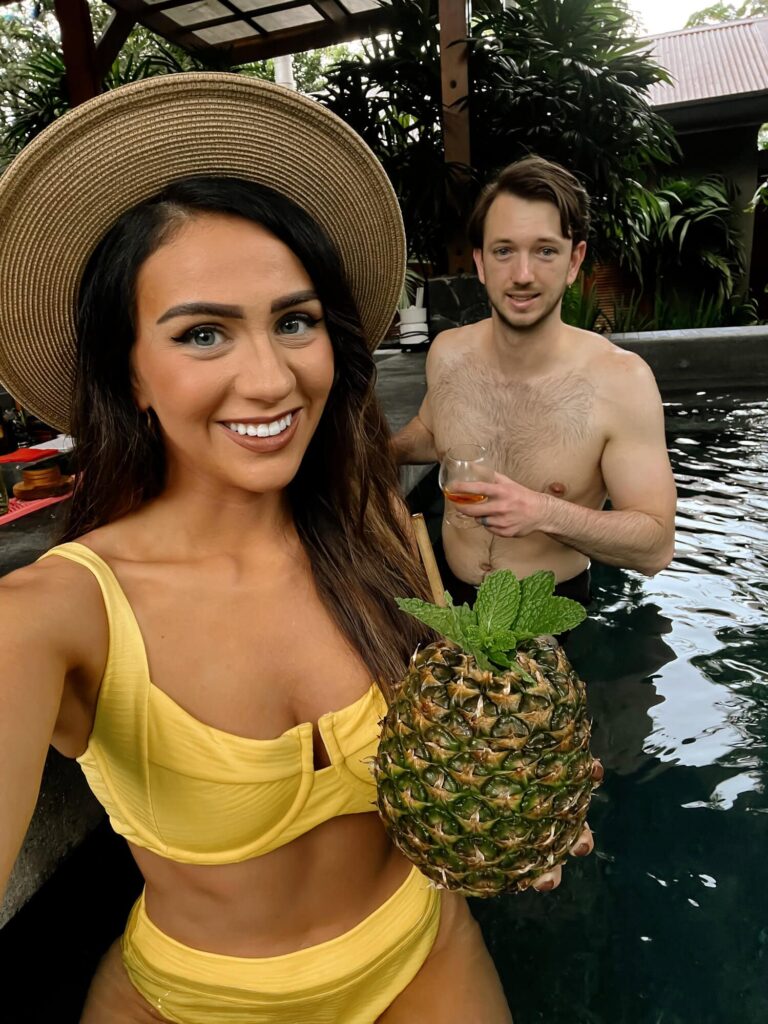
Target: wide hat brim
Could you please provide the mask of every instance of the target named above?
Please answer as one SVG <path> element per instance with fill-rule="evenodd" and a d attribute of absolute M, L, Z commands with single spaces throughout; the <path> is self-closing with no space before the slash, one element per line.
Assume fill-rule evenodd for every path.
<path fill-rule="evenodd" d="M 32 141 L 0 178 L 0 380 L 14 398 L 41 419 L 61 429 L 68 429 L 75 368 L 75 302 L 84 266 L 99 240 L 123 212 L 159 191 L 170 181 L 190 175 L 235 176 L 270 186 L 296 202 L 316 219 L 337 245 L 369 345 L 374 349 L 389 328 L 403 284 L 406 254 L 402 218 L 393 188 L 374 154 L 350 127 L 316 101 L 261 80 L 228 73 L 184 73 L 153 78 L 110 91 L 66 113 Z"/>

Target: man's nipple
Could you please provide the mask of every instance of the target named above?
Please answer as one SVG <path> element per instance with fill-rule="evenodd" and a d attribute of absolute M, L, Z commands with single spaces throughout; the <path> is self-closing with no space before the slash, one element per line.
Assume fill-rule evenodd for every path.
<path fill-rule="evenodd" d="M 556 496 L 561 497 L 565 494 L 567 489 L 565 484 L 558 481 L 556 481 L 549 484 L 547 490 L 552 494 Z"/>

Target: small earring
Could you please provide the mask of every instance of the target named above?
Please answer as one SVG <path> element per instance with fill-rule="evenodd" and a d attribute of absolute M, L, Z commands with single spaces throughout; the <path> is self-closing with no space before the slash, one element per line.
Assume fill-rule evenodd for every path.
<path fill-rule="evenodd" d="M 152 417 L 150 408 L 148 407 L 144 412 L 146 420 L 146 424 L 147 428 L 150 432 L 154 432 L 154 423 Z"/>

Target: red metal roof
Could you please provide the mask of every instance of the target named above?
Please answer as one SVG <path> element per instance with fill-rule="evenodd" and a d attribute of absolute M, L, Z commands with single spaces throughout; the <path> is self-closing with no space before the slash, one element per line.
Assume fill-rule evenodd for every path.
<path fill-rule="evenodd" d="M 675 31 L 648 38 L 653 59 L 671 73 L 672 83 L 657 83 L 648 90 L 650 101 L 655 108 L 748 93 L 765 92 L 768 100 L 768 17 Z M 765 115 L 768 120 L 768 102 Z"/>

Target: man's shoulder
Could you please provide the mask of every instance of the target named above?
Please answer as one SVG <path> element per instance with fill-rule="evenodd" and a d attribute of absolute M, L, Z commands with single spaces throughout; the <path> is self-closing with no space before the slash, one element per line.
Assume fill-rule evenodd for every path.
<path fill-rule="evenodd" d="M 625 391 L 642 384 L 654 383 L 653 373 L 647 363 L 637 353 L 621 348 L 604 336 L 589 331 L 572 328 L 577 343 L 582 356 L 582 365 L 584 373 L 600 389 Z"/>
<path fill-rule="evenodd" d="M 430 348 L 429 355 L 433 362 L 443 358 L 458 355 L 463 355 L 471 349 L 475 349 L 488 331 L 490 323 L 489 319 L 470 324 L 460 326 L 440 332 L 434 339 Z"/>

